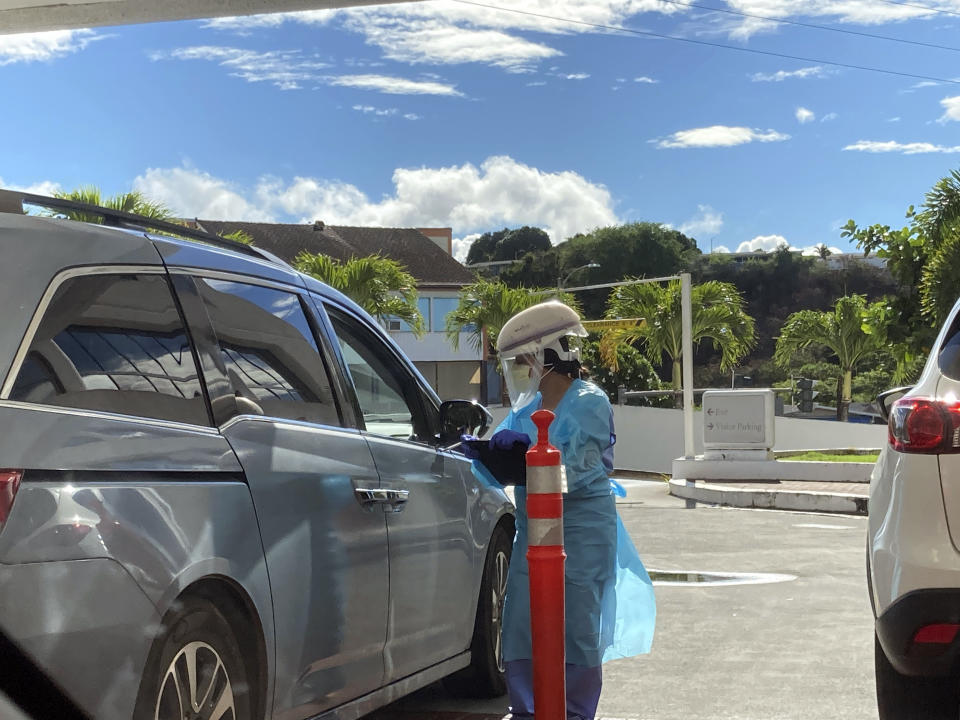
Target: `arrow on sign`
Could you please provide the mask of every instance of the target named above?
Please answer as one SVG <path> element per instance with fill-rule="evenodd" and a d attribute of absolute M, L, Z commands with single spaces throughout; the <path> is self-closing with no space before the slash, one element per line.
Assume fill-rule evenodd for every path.
<path fill-rule="evenodd" d="M 712 430 L 714 426 L 713 423 L 709 423 L 706 425 L 707 429 Z"/>
<path fill-rule="evenodd" d="M 714 410 L 711 408 L 707 409 L 707 415 L 712 415 L 714 414 Z"/>

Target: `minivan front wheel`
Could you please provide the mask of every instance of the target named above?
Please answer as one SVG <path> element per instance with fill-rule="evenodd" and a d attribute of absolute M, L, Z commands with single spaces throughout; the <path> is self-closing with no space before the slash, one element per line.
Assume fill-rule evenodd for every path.
<path fill-rule="evenodd" d="M 228 623 L 216 606 L 207 599 L 186 597 L 165 616 L 160 634 L 150 652 L 141 683 L 133 720 L 252 720 L 248 675 L 238 644 Z"/>
<path fill-rule="evenodd" d="M 445 683 L 448 689 L 456 694 L 472 697 L 499 697 L 506 693 L 504 674 L 505 668 L 502 649 L 503 611 L 507 580 L 512 548 L 512 538 L 503 526 L 498 526 L 491 537 L 485 564 L 471 648 L 471 663 L 468 667 L 448 678 Z"/>

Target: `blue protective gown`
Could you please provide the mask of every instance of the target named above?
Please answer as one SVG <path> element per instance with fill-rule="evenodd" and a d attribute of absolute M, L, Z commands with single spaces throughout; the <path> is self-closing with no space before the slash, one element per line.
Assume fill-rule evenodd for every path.
<path fill-rule="evenodd" d="M 656 614 L 652 584 L 636 550 L 618 516 L 608 476 L 613 470 L 613 444 L 615 440 L 612 409 L 605 393 L 592 383 L 576 379 L 558 404 L 549 432 L 550 442 L 561 451 L 567 480 L 563 511 L 565 562 L 566 663 L 594 668 L 609 660 L 647 653 L 651 648 Z M 503 650 L 505 661 L 532 659 L 527 545 L 526 489 L 516 487 L 517 527 L 508 579 L 503 622 Z M 535 443 L 538 431 L 530 416 L 543 402 L 539 394 L 530 404 L 509 414 L 496 430 L 509 429 L 527 433 Z M 476 461 L 480 474 L 492 479 Z"/>

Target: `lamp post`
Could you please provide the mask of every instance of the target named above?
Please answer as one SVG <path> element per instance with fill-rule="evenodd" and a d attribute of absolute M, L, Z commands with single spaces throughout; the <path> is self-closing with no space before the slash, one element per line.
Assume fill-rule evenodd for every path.
<path fill-rule="evenodd" d="M 596 268 L 601 266 L 597 263 L 592 262 L 577 267 L 568 272 L 565 276 L 562 277 L 558 275 L 558 293 L 562 291 L 567 281 L 573 274 L 583 269 Z"/>

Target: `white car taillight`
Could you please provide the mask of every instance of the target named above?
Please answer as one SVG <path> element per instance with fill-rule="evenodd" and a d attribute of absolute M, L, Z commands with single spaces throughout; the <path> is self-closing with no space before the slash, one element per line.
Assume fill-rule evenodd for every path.
<path fill-rule="evenodd" d="M 960 453 L 960 403 L 949 404 L 935 399 L 912 397 L 905 397 L 896 401 L 891 408 L 888 424 L 888 436 L 891 447 L 900 452 L 930 454 Z"/>

